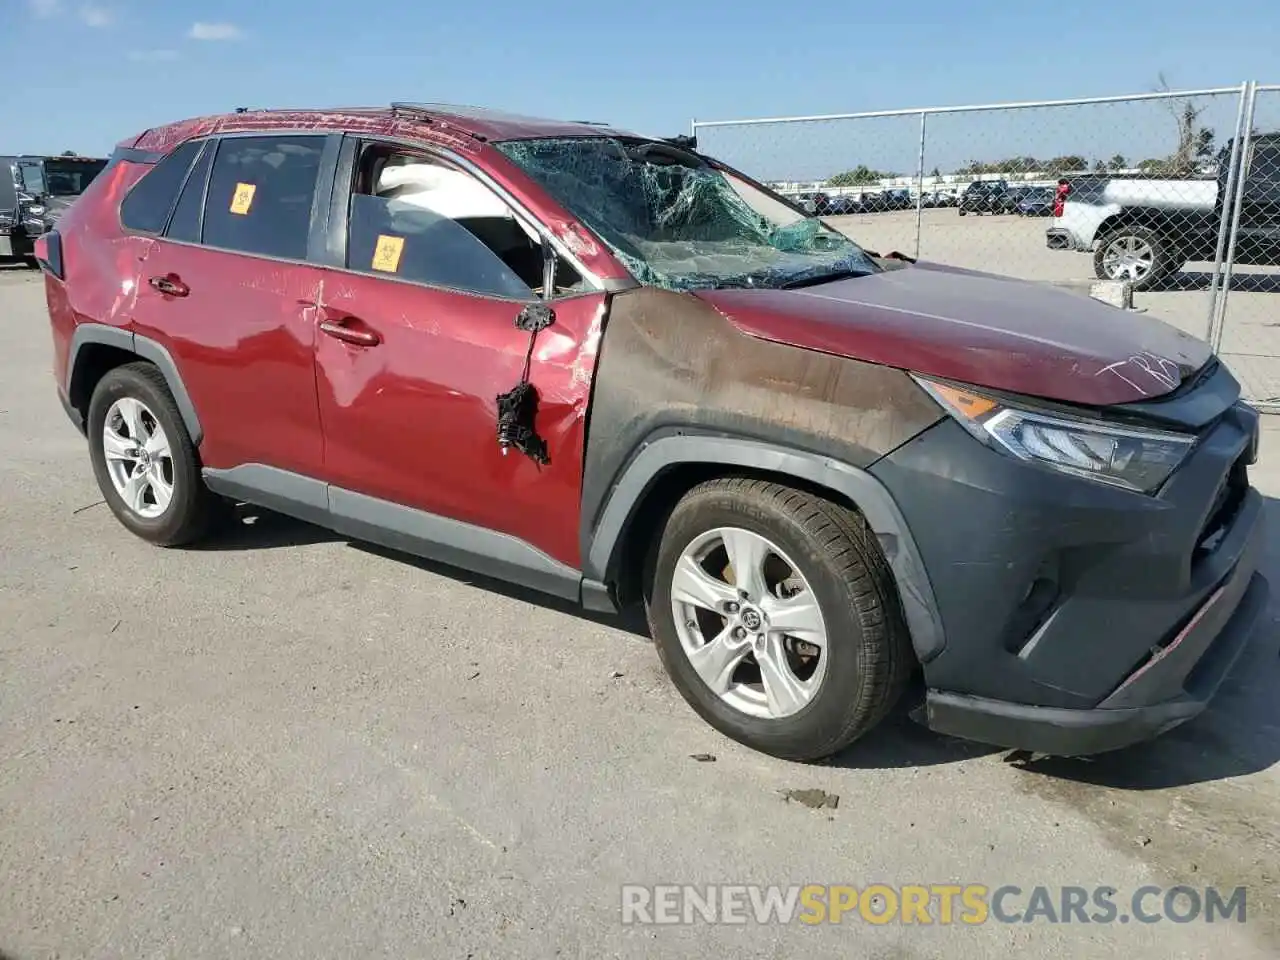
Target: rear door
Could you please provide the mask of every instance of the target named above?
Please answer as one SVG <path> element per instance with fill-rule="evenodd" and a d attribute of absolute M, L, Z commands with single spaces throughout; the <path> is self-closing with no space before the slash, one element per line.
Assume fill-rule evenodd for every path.
<path fill-rule="evenodd" d="M 143 261 L 134 316 L 136 331 L 162 343 L 173 357 L 205 431 L 200 453 L 205 466 L 216 468 L 261 464 L 315 477 L 322 468 L 322 444 L 314 375 L 315 307 L 320 295 L 321 270 L 307 262 L 313 237 L 323 244 L 323 232 L 314 221 L 325 216 L 340 136 L 291 132 L 217 138 L 200 144 L 188 167 L 164 171 L 164 160 L 139 186 L 157 177 L 180 184 L 177 204 L 124 217 L 126 227 L 156 237 Z"/>

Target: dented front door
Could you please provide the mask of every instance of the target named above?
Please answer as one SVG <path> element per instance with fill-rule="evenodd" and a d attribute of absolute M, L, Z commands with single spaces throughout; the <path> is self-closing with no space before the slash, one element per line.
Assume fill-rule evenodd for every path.
<path fill-rule="evenodd" d="M 528 377 L 538 396 L 535 430 L 546 443 L 549 462 L 544 465 L 512 448 L 504 456 L 497 441 L 497 397 L 520 382 L 531 335 L 514 325 L 524 303 L 331 270 L 326 275 L 319 310 L 316 354 L 320 412 L 325 437 L 325 479 L 337 486 L 515 536 L 574 568 L 580 568 L 578 529 L 585 419 L 604 305 L 604 294 L 585 294 L 551 302 L 554 323 L 537 334 Z"/>

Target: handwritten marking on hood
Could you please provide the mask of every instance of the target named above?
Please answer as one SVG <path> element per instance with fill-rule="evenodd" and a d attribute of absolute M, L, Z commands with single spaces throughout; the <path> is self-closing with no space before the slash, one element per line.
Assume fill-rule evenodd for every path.
<path fill-rule="evenodd" d="M 1095 376 L 1101 376 L 1109 373 L 1118 377 L 1129 386 L 1145 395 L 1150 395 L 1157 387 L 1164 391 L 1176 389 L 1181 381 L 1180 369 L 1175 361 L 1147 352 L 1143 352 L 1108 365 L 1099 370 Z"/>

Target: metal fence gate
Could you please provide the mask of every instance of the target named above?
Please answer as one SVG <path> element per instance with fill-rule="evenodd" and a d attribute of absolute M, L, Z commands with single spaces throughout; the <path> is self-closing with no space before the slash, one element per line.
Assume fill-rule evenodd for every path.
<path fill-rule="evenodd" d="M 1246 82 L 1237 86 L 1065 100 L 905 109 L 843 114 L 692 122 L 700 151 L 726 161 L 804 203 L 870 250 L 897 250 L 926 259 L 1044 282 L 1072 284 L 1105 275 L 1134 280 L 1135 306 L 1210 342 L 1240 381 L 1246 398 L 1267 412 L 1280 412 L 1280 160 L 1280 86 Z M 1161 211 L 1159 230 L 1117 213 L 1146 208 Z M 1077 201 L 1054 215 L 1059 182 L 1068 182 Z"/>

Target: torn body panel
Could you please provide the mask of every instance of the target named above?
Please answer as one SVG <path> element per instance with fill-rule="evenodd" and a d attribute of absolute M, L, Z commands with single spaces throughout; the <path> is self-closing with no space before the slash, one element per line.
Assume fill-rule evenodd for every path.
<path fill-rule="evenodd" d="M 583 545 L 589 544 L 610 491 L 627 463 L 649 437 L 663 430 L 683 430 L 755 439 L 826 456 L 855 467 L 866 467 L 939 420 L 944 414 L 902 371 L 761 340 L 744 334 L 708 304 L 691 295 L 646 286 L 614 295 L 602 342 L 588 432 L 582 502 Z"/>
<path fill-rule="evenodd" d="M 335 485 L 520 538 L 570 567 L 579 569 L 578 514 L 581 492 L 584 429 L 604 302 L 602 293 L 549 301 L 555 321 L 537 334 L 528 377 L 538 397 L 533 429 L 546 444 L 546 465 L 513 450 L 505 457 L 496 439 L 497 397 L 521 380 L 531 334 L 514 325 L 525 304 L 336 271 L 327 271 L 321 313 L 333 319 L 358 317 L 361 326 L 378 337 L 377 346 L 361 347 L 322 335 L 315 350 L 320 412 L 325 434 L 324 480 Z"/>

